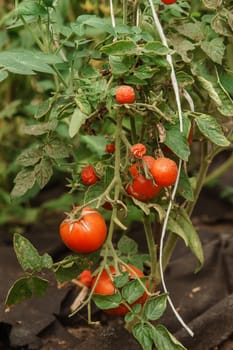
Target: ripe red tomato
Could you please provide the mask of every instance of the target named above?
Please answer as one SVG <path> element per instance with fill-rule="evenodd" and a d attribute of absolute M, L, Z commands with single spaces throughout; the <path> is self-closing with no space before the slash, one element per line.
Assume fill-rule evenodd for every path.
<path fill-rule="evenodd" d="M 115 144 L 113 143 L 109 143 L 111 144 L 106 144 L 105 150 L 107 154 L 108 153 L 113 154 L 115 151 Z"/>
<path fill-rule="evenodd" d="M 92 274 L 90 270 L 83 270 L 81 274 L 79 275 L 78 279 L 80 283 L 89 288 L 91 286 L 92 280 Z"/>
<path fill-rule="evenodd" d="M 137 199 L 143 202 L 145 202 L 152 199 L 156 196 L 157 196 L 160 190 L 160 188 L 157 184 L 156 186 L 151 179 L 147 179 L 144 175 L 140 174 L 139 174 L 135 176 L 134 177 L 131 183 L 127 186 L 126 190 L 128 194 Z"/>
<path fill-rule="evenodd" d="M 81 176 L 82 182 L 86 185 L 92 185 L 99 181 L 99 179 L 96 174 L 95 171 L 94 167 L 92 165 L 88 165 L 83 168 L 82 168 L 81 172 Z"/>
<path fill-rule="evenodd" d="M 116 291 L 111 277 L 107 271 L 103 270 L 96 285 L 94 289 L 94 294 L 107 295 L 113 295 Z M 126 271 L 129 273 L 129 280 L 134 279 L 137 277 L 144 277 L 144 276 L 143 272 L 133 265 L 129 264 L 128 266 L 133 270 L 133 272 L 129 270 L 126 266 L 122 266 L 121 269 L 123 272 Z M 107 310 L 103 310 L 107 313 L 113 315 L 124 315 L 129 312 L 128 308 L 125 305 L 121 304 L 116 308 L 109 309 Z M 144 304 L 148 297 L 146 292 L 144 292 L 144 294 L 137 300 L 131 305 L 130 304 L 131 307 L 136 304 Z M 112 275 L 116 274 L 115 268 L 112 266 L 110 266 L 110 270 Z M 92 283 L 92 287 L 94 287 L 97 276 L 93 278 Z"/>
<path fill-rule="evenodd" d="M 130 86 L 126 85 L 122 85 L 117 88 L 115 98 L 116 96 L 116 101 L 120 104 L 132 103 L 135 101 L 135 97 L 136 98 L 134 89 Z"/>
<path fill-rule="evenodd" d="M 167 5 L 176 3 L 178 1 L 176 0 L 162 0 L 162 3 Z"/>
<path fill-rule="evenodd" d="M 178 169 L 176 164 L 172 159 L 164 157 L 163 157 L 156 159 L 153 164 L 150 171 L 157 185 L 163 187 L 169 186 L 174 184 L 176 180 L 178 173 Z"/>
<path fill-rule="evenodd" d="M 70 249 L 75 252 L 80 253 L 89 253 L 98 250 L 103 244 L 106 238 L 107 232 L 107 227 L 104 219 L 99 212 L 92 208 L 85 207 L 81 211 L 80 217 L 76 219 L 67 218 L 61 222 L 59 230 L 61 238 L 64 244 Z"/>
<path fill-rule="evenodd" d="M 142 157 L 142 161 L 145 163 L 147 163 L 145 164 L 147 165 L 149 172 L 155 160 L 155 158 L 151 156 L 147 155 L 146 155 Z"/>
<path fill-rule="evenodd" d="M 138 144 L 134 144 L 130 149 L 130 153 L 136 157 L 137 158 L 142 158 L 146 152 L 147 151 L 146 146 L 140 143 L 136 143 Z"/>

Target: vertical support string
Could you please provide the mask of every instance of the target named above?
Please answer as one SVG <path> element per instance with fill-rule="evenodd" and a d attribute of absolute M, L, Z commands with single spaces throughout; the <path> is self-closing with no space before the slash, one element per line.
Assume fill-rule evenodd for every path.
<path fill-rule="evenodd" d="M 161 235 L 160 243 L 159 264 L 160 269 L 161 281 L 165 293 L 168 293 L 164 277 L 163 268 L 163 255 L 164 243 L 167 227 L 168 222 L 174 199 L 175 199 L 176 194 L 180 177 L 181 170 L 182 166 L 182 161 L 183 160 L 179 159 L 178 170 L 178 175 L 173 189 L 164 220 Z M 169 53 L 166 57 L 169 64 L 171 68 L 171 80 L 176 100 L 180 126 L 180 132 L 183 132 L 183 123 L 181 103 L 179 89 L 177 81 L 174 67 L 171 55 Z M 149 0 L 150 5 L 154 21 L 161 40 L 164 46 L 168 48 L 167 40 L 160 22 L 158 17 L 152 0 Z M 175 307 L 169 295 L 168 297 L 168 301 L 177 319 L 187 332 L 192 336 L 194 335 L 193 331 L 188 327 L 184 321 L 175 308 Z"/>
<path fill-rule="evenodd" d="M 112 27 L 115 28 L 116 26 L 115 16 L 114 11 L 113 0 L 110 0 L 110 10 L 112 25 Z"/>

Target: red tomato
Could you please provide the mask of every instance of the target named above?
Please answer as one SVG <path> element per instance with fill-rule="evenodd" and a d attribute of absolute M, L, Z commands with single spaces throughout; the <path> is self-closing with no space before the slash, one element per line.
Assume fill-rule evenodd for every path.
<path fill-rule="evenodd" d="M 176 0 L 162 0 L 162 3 L 167 5 L 176 3 L 178 1 Z"/>
<path fill-rule="evenodd" d="M 130 149 L 130 153 L 136 157 L 137 158 L 142 158 L 146 152 L 147 151 L 146 146 L 140 143 L 136 144 L 134 144 Z"/>
<path fill-rule="evenodd" d="M 99 212 L 92 208 L 85 207 L 81 210 L 81 214 L 79 218 L 75 219 L 68 218 L 62 221 L 59 229 L 61 238 L 64 244 L 70 249 L 75 252 L 80 253 L 89 253 L 98 250 L 103 244 L 106 238 L 107 232 L 107 227 L 104 219 Z"/>
<path fill-rule="evenodd" d="M 142 157 L 142 160 L 148 167 L 149 172 L 151 168 L 153 163 L 154 163 L 155 159 L 154 157 L 147 155 L 146 155 Z"/>
<path fill-rule="evenodd" d="M 143 202 L 150 200 L 159 194 L 160 188 L 157 184 L 156 186 L 151 179 L 147 179 L 144 175 L 140 174 L 138 174 L 133 178 L 132 183 L 127 186 L 126 190 L 128 194 L 137 199 Z"/>
<path fill-rule="evenodd" d="M 94 167 L 92 165 L 88 165 L 83 168 L 82 168 L 81 172 L 81 176 L 82 182 L 86 185 L 92 185 L 99 181 L 99 179 L 96 174 L 95 171 Z"/>
<path fill-rule="evenodd" d="M 79 275 L 78 279 L 80 283 L 89 288 L 91 286 L 92 280 L 92 274 L 90 270 L 83 270 L 81 274 Z"/>
<path fill-rule="evenodd" d="M 130 86 L 126 85 L 122 85 L 117 88 L 115 98 L 116 96 L 116 101 L 120 104 L 132 103 L 135 101 L 135 97 L 136 98 L 134 89 Z"/>
<path fill-rule="evenodd" d="M 134 177 L 142 172 L 139 171 L 141 170 L 139 169 L 143 169 L 143 164 L 141 164 L 138 162 L 133 164 L 132 164 L 129 169 L 129 171 L 133 177 Z M 153 163 L 155 160 L 155 158 L 151 156 L 147 155 L 142 157 L 142 163 L 146 164 L 148 168 L 149 172 L 151 168 Z"/>
<path fill-rule="evenodd" d="M 106 145 L 105 149 L 106 153 L 110 153 L 111 154 L 115 152 L 115 144 L 113 143 L 109 143 L 111 144 L 106 144 Z"/>
<path fill-rule="evenodd" d="M 178 169 L 176 164 L 172 159 L 164 157 L 162 157 L 155 160 L 150 171 L 157 185 L 163 187 L 169 186 L 174 184 L 176 180 L 178 173 Z"/>
<path fill-rule="evenodd" d="M 107 271 L 103 270 L 96 285 L 94 290 L 94 294 L 107 295 L 113 295 L 116 291 L 111 277 Z M 133 272 L 129 270 L 126 266 L 122 266 L 121 269 L 123 272 L 126 271 L 129 273 L 129 279 L 133 279 L 137 277 L 144 277 L 144 275 L 142 271 L 141 271 L 136 267 L 130 264 L 128 265 L 133 271 Z M 129 312 L 128 308 L 125 305 L 121 304 L 116 308 L 109 309 L 107 310 L 103 310 L 107 313 L 113 315 L 124 315 Z M 148 297 L 146 292 L 144 292 L 144 294 L 130 306 L 132 307 L 135 304 L 144 304 Z M 115 268 L 112 266 L 110 266 L 110 270 L 112 275 L 116 274 Z M 94 287 L 95 282 L 97 278 L 97 276 L 93 278 L 92 283 L 92 287 Z"/>

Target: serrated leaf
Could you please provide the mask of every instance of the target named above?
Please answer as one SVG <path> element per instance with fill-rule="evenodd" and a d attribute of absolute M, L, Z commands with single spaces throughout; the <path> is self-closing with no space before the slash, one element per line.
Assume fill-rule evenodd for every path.
<path fill-rule="evenodd" d="M 113 308 L 117 308 L 120 304 L 122 300 L 120 293 L 116 293 L 112 295 L 103 295 L 93 294 L 92 298 L 97 307 L 98 307 L 103 310 L 111 309 Z"/>
<path fill-rule="evenodd" d="M 30 242 L 30 241 L 21 235 L 16 233 L 15 235 L 14 233 L 14 249 L 18 260 L 20 264 L 25 271 L 29 270 L 36 271 L 40 271 L 41 269 L 41 258 L 37 250 Z"/>
<path fill-rule="evenodd" d="M 130 304 L 134 303 L 136 301 L 142 296 L 145 291 L 143 287 L 138 280 L 139 279 L 136 279 L 129 282 L 123 287 L 122 292 L 122 297 Z"/>
<path fill-rule="evenodd" d="M 195 119 L 197 125 L 201 133 L 206 137 L 213 143 L 217 145 L 222 147 L 226 147 L 230 145 L 230 143 L 224 135 L 221 126 L 214 117 L 211 116 L 206 114 L 200 114 L 202 115 L 197 115 Z"/>
<path fill-rule="evenodd" d="M 126 271 L 124 271 L 119 275 L 114 276 L 114 281 L 113 281 L 116 288 L 121 288 L 128 282 L 129 278 L 129 273 Z"/>
<path fill-rule="evenodd" d="M 133 328 L 132 332 L 134 336 L 141 346 L 143 350 L 152 350 L 153 342 L 152 338 L 151 337 L 150 327 L 148 325 L 141 323 L 137 323 Z M 166 348 L 162 349 L 165 350 L 169 350 Z"/>
<path fill-rule="evenodd" d="M 55 130 L 57 125 L 57 121 L 55 120 L 50 120 L 52 121 L 44 122 L 46 123 L 28 125 L 24 125 L 21 127 L 21 131 L 25 133 L 25 134 L 37 136 L 40 135 L 42 135 L 49 132 L 49 131 L 53 131 Z"/>
<path fill-rule="evenodd" d="M 30 277 L 29 275 L 28 277 L 24 277 L 17 280 L 13 285 L 8 292 L 6 299 L 6 304 L 9 306 L 14 305 L 27 299 L 28 299 L 34 295 L 40 297 L 44 296 L 46 290 L 48 285 L 48 281 L 39 277 L 35 276 Z"/>
<path fill-rule="evenodd" d="M 176 31 L 181 34 L 195 41 L 199 42 L 205 38 L 204 30 L 203 29 L 204 24 L 202 22 L 196 21 L 195 22 L 189 23 L 185 23 L 176 27 Z"/>
<path fill-rule="evenodd" d="M 118 242 L 117 246 L 119 250 L 122 254 L 132 254 L 132 255 L 137 253 L 138 251 L 138 244 L 132 239 L 125 235 L 124 234 Z"/>
<path fill-rule="evenodd" d="M 110 44 L 106 45 L 101 48 L 101 51 L 106 54 L 116 56 L 124 56 L 135 55 L 137 52 L 137 45 L 131 40 L 120 40 Z"/>
<path fill-rule="evenodd" d="M 12 49 L 10 50 L 6 50 L 0 53 L 0 66 L 10 72 L 17 74 L 28 75 L 32 75 L 36 72 L 48 73 L 49 74 L 54 74 L 54 70 L 50 66 L 50 64 L 55 64 L 61 62 L 61 58 L 55 55 L 51 54 L 46 54 L 39 51 L 22 49 Z"/>
<path fill-rule="evenodd" d="M 30 277 L 24 277 L 19 279 L 13 284 L 13 285 L 8 292 L 6 299 L 6 305 L 11 306 L 23 301 L 31 297 L 32 296 L 32 292 L 29 283 Z"/>
<path fill-rule="evenodd" d="M 87 118 L 87 117 L 83 112 L 82 114 L 81 110 L 77 107 L 74 111 L 71 117 L 69 125 L 69 136 L 72 138 L 78 133 L 81 127 L 85 122 Z"/>
<path fill-rule="evenodd" d="M 153 55 L 167 55 L 172 53 L 172 50 L 164 46 L 161 42 L 157 41 L 154 41 L 146 43 L 142 50 L 142 52 Z"/>
<path fill-rule="evenodd" d="M 41 189 L 45 187 L 45 186 L 49 181 L 53 174 L 53 170 L 51 162 L 45 159 L 42 159 L 40 163 L 36 165 L 34 170 L 36 178 L 36 180 L 38 184 Z"/>
<path fill-rule="evenodd" d="M 47 114 L 51 107 L 52 103 L 51 99 L 49 99 L 40 104 L 38 106 L 34 117 L 36 118 L 34 119 L 39 119 L 43 117 L 43 116 Z"/>
<path fill-rule="evenodd" d="M 156 327 L 152 327 L 150 328 L 150 332 L 151 338 L 152 338 L 157 349 L 158 350 L 187 350 L 168 330 L 162 325 L 157 325 Z"/>
<path fill-rule="evenodd" d="M 41 256 L 41 268 L 44 269 L 51 269 L 53 265 L 53 260 L 51 256 L 49 254 L 45 253 L 45 254 Z"/>
<path fill-rule="evenodd" d="M 170 37 L 171 42 L 174 49 L 182 58 L 184 62 L 188 63 L 192 61 L 192 57 L 190 53 L 189 55 L 189 51 L 193 51 L 195 49 L 195 45 L 190 41 L 185 38 L 175 34 L 172 34 Z"/>
<path fill-rule="evenodd" d="M 14 197 L 19 197 L 24 195 L 28 190 L 32 188 L 36 181 L 34 170 L 22 169 L 17 175 L 14 180 L 15 185 L 14 186 L 11 192 L 11 196 Z"/>
<path fill-rule="evenodd" d="M 62 141 L 58 140 L 54 140 L 45 145 L 44 149 L 46 154 L 51 158 L 56 159 L 65 158 L 69 157 L 69 152 L 68 148 Z"/>
<path fill-rule="evenodd" d="M 215 104 L 219 112 L 223 115 L 229 117 L 233 117 L 233 101 L 228 93 L 221 84 L 216 66 L 212 63 L 206 60 L 198 61 L 193 64 L 192 73 L 196 75 L 202 86 L 207 92 L 209 96 Z"/>
<path fill-rule="evenodd" d="M 219 38 L 215 38 L 210 41 L 202 41 L 200 47 L 201 45 L 202 50 L 210 57 L 213 62 L 220 64 L 222 64 L 222 62 L 224 55 L 225 50 L 224 39 L 223 37 L 217 37 Z"/>
<path fill-rule="evenodd" d="M 40 149 L 36 148 L 31 148 L 23 151 L 19 156 L 16 161 L 17 161 L 17 163 L 21 165 L 26 167 L 29 166 L 35 165 L 41 158 L 42 157 L 42 153 Z"/>
<path fill-rule="evenodd" d="M 189 201 L 194 201 L 194 194 L 192 186 L 189 178 L 187 174 L 183 171 L 181 171 L 178 187 L 178 193 L 182 195 L 182 197 Z"/>
<path fill-rule="evenodd" d="M 47 13 L 46 9 L 38 3 L 34 1 L 23 1 L 22 3 L 18 4 L 16 11 L 16 14 L 19 15 L 25 16 L 29 15 L 33 16 L 44 15 Z"/>
<path fill-rule="evenodd" d="M 166 309 L 167 303 L 167 295 L 165 294 L 163 294 L 156 297 L 152 298 L 147 301 L 145 306 L 144 309 L 144 315 L 147 320 L 149 320 L 153 321 L 159 319 L 163 314 Z"/>
<path fill-rule="evenodd" d="M 195 255 L 199 262 L 199 266 L 197 267 L 196 271 L 200 270 L 203 265 L 204 261 L 204 257 L 202 245 L 199 236 L 196 231 L 188 215 L 184 209 L 183 208 L 179 208 L 179 210 L 176 221 L 182 228 L 186 235 L 188 242 L 188 246 L 194 255 Z"/>

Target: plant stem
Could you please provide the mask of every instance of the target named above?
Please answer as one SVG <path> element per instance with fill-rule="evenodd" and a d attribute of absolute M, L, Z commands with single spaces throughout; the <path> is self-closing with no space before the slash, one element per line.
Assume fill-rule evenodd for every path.
<path fill-rule="evenodd" d="M 44 48 L 42 43 L 35 33 L 34 32 L 30 27 L 22 15 L 19 16 L 23 23 L 25 27 L 31 35 L 42 52 L 44 52 Z"/>
<path fill-rule="evenodd" d="M 205 179 L 204 183 L 205 185 L 218 178 L 229 169 L 233 166 L 233 153 L 224 163 L 215 170 L 210 173 Z"/>

